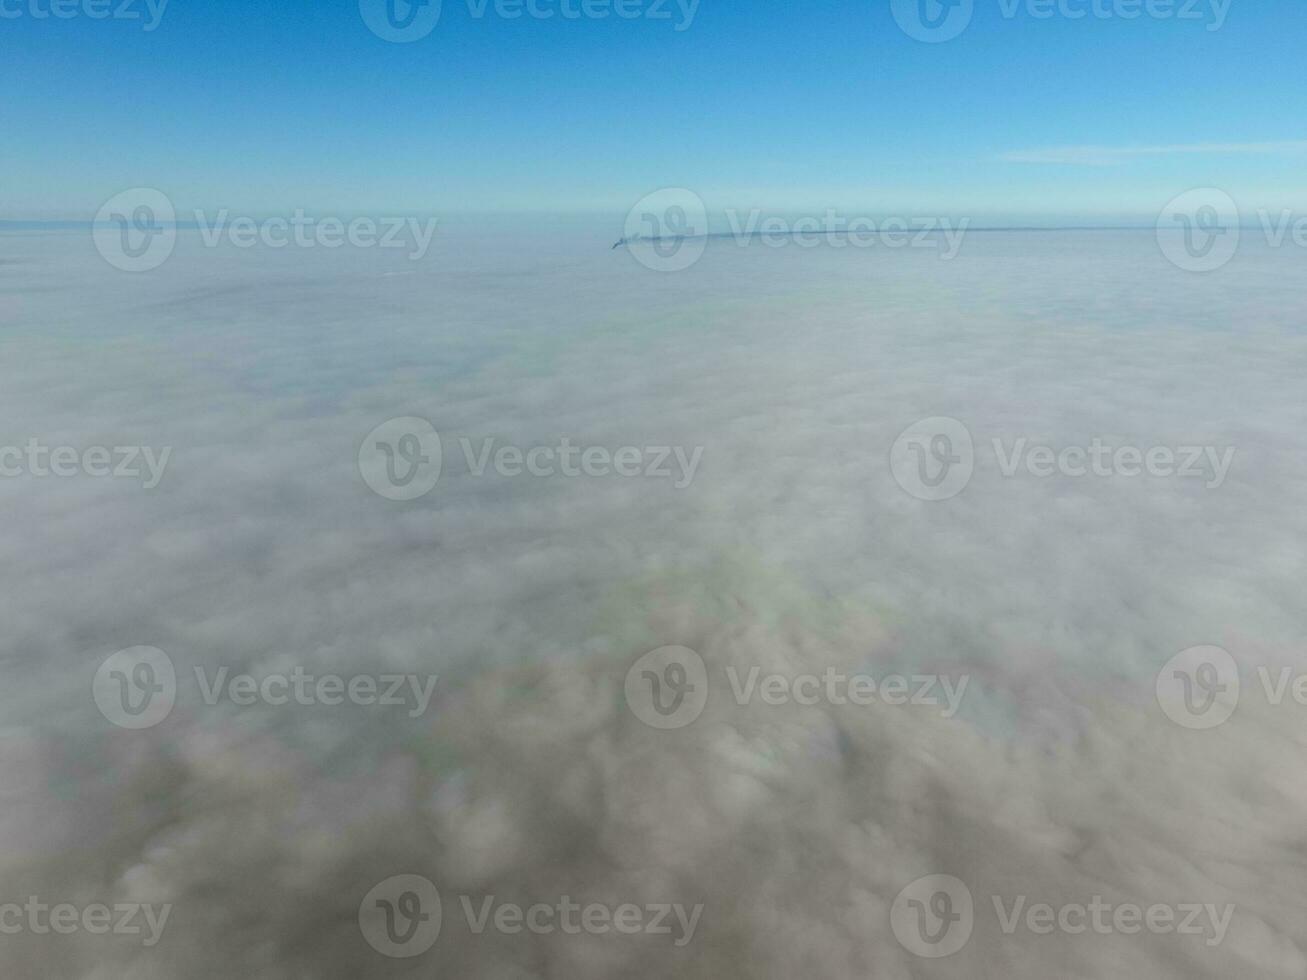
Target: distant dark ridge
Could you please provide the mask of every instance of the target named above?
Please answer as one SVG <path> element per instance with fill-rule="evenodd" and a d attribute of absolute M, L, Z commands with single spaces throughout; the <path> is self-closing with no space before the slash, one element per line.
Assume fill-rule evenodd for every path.
<path fill-rule="evenodd" d="M 699 235 L 659 236 L 638 236 L 630 239 L 624 238 L 614 244 L 613 249 L 637 243 L 655 244 L 702 240 L 727 239 L 751 239 L 763 237 L 794 237 L 811 235 L 824 236 L 855 234 L 861 235 L 884 233 L 886 229 L 862 229 L 852 232 L 848 229 L 832 230 L 813 229 L 809 230 L 734 232 L 722 232 Z M 1044 233 L 1071 232 L 1152 232 L 1156 230 L 1155 226 L 999 226 L 965 227 L 953 225 L 946 230 L 955 232 L 982 233 L 1040 232 Z M 890 234 L 942 234 L 946 228 L 931 228 L 909 227 L 901 229 L 889 229 Z"/>

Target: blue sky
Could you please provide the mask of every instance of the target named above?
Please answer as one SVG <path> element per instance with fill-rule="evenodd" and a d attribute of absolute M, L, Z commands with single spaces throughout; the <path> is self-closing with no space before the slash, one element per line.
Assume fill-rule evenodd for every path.
<path fill-rule="evenodd" d="M 164 190 L 182 208 L 229 208 L 241 213 L 319 212 L 622 211 L 655 187 L 691 187 L 716 206 L 815 212 L 827 208 L 968 215 L 1002 220 L 1047 216 L 1114 220 L 1149 214 L 1182 189 L 1208 184 L 1223 187 L 1247 207 L 1307 207 L 1307 5 L 1298 0 L 1196 0 L 1193 19 L 1172 16 L 1125 19 L 1131 0 L 1060 0 L 1073 10 L 1097 2 L 1113 16 L 1035 16 L 1037 0 L 976 0 L 971 22 L 957 38 L 925 44 L 902 31 L 887 0 L 700 0 L 691 20 L 670 0 L 667 19 L 501 18 L 493 3 L 478 17 L 464 0 L 445 0 L 435 30 L 413 44 L 388 43 L 366 27 L 357 1 L 171 0 L 152 32 L 147 0 L 133 0 L 141 20 L 37 17 L 52 0 L 0 0 L 0 82 L 7 94 L 0 106 L 0 217 L 86 217 L 119 190 L 143 184 Z M 582 0 L 537 0 L 546 11 Z M 1230 4 L 1218 31 L 1212 4 Z M 628 0 L 643 13 L 661 0 Z"/>

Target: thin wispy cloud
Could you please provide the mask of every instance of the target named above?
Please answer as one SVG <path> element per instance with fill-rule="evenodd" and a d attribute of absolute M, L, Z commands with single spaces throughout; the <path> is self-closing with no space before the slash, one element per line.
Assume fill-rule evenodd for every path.
<path fill-rule="evenodd" d="M 1307 152 L 1307 140 L 1271 141 L 1271 142 L 1180 144 L 1126 147 L 1114 147 L 1090 145 L 1050 147 L 1035 149 L 1010 151 L 999 156 L 999 160 L 1012 163 L 1094 166 L 1116 166 L 1140 159 L 1178 155 L 1225 155 L 1238 154 L 1281 155 Z"/>

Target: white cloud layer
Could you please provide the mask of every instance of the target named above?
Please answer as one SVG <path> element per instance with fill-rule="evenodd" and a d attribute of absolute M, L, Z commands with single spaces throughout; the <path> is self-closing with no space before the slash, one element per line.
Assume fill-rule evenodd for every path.
<path fill-rule="evenodd" d="M 643 270 L 599 227 L 592 236 L 442 232 L 424 263 L 379 253 L 207 252 L 186 236 L 165 268 L 139 277 L 113 271 L 75 234 L 0 235 L 0 444 L 174 446 L 160 487 L 96 479 L 1 478 L 0 901 L 173 903 L 161 943 L 84 934 L 0 936 L 0 975 L 80 978 L 643 978 L 1268 977 L 1307 976 L 1304 707 L 1246 701 L 1224 727 L 1200 733 L 1171 724 L 1154 701 L 1156 672 L 1185 647 L 1220 643 L 1242 663 L 1307 667 L 1307 416 L 1301 255 L 1249 245 L 1225 271 L 1198 277 L 1167 265 L 1150 234 L 972 235 L 952 263 L 934 251 L 711 246 L 696 267 L 672 276 Z M 1239 453 L 1221 488 L 1179 479 L 1009 477 L 982 451 L 971 484 L 953 500 L 924 504 L 901 490 L 887 464 L 897 434 L 928 415 L 963 419 L 983 450 L 992 437 L 1052 444 L 1233 445 Z M 972 683 L 956 718 L 920 706 L 738 706 L 718 683 L 701 718 L 678 732 L 643 726 L 622 701 L 627 666 L 669 643 L 697 649 L 711 671 L 967 673 Z M 420 717 L 381 708 L 205 705 L 190 676 L 224 665 L 241 672 L 438 673 L 432 709 Z M 525 445 L 704 446 L 702 466 L 688 489 L 643 479 L 473 477 L 453 448 L 461 435 Z M 695 940 L 681 949 L 661 936 L 473 935 L 460 919 L 458 894 L 520 902 L 703 903 Z M 1041 902 L 1230 903 L 1236 910 L 1220 946 L 1179 935 L 1004 935 L 992 910 L 992 896 Z M 405 504 L 373 495 L 355 469 L 360 440 L 382 421 L 407 414 L 431 419 L 446 440 L 445 474 L 430 495 Z M 91 700 L 91 677 L 107 655 L 142 644 L 166 650 L 183 680 L 173 714 L 146 732 L 113 729 Z M 393 874 L 425 875 L 445 894 L 445 930 L 430 952 L 414 960 L 385 960 L 359 935 L 358 903 Z M 889 907 L 903 886 L 928 873 L 960 877 L 978 898 L 974 937 L 949 959 L 919 959 L 895 941 Z"/>

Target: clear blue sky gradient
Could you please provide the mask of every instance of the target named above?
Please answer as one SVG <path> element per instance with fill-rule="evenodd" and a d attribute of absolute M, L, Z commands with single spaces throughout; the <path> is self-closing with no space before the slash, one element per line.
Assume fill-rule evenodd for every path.
<path fill-rule="evenodd" d="M 446 0 L 436 31 L 413 45 L 388 44 L 371 33 L 349 0 L 173 0 L 153 34 L 131 20 L 0 19 L 0 217 L 89 217 L 111 194 L 139 184 L 163 189 L 179 206 L 269 215 L 301 207 L 315 213 L 624 210 L 654 188 L 677 185 L 696 189 L 711 206 L 818 212 L 825 208 L 1018 220 L 1046 217 L 1111 221 L 1152 214 L 1172 195 L 1196 185 L 1219 185 L 1249 207 L 1307 207 L 1307 152 L 1291 147 L 1170 152 L 1037 162 L 1003 159 L 1012 153 L 1089 145 L 1116 148 L 1307 141 L 1307 4 L 1299 0 L 1234 0 L 1222 30 L 1209 32 L 1206 21 L 1003 17 L 997 0 L 978 0 L 970 29 L 946 44 L 923 44 L 898 29 L 887 0 L 702 0 L 690 28 L 677 32 L 673 21 L 474 18 L 464 0 Z M 33 0 L 4 0 L 24 12 Z"/>

